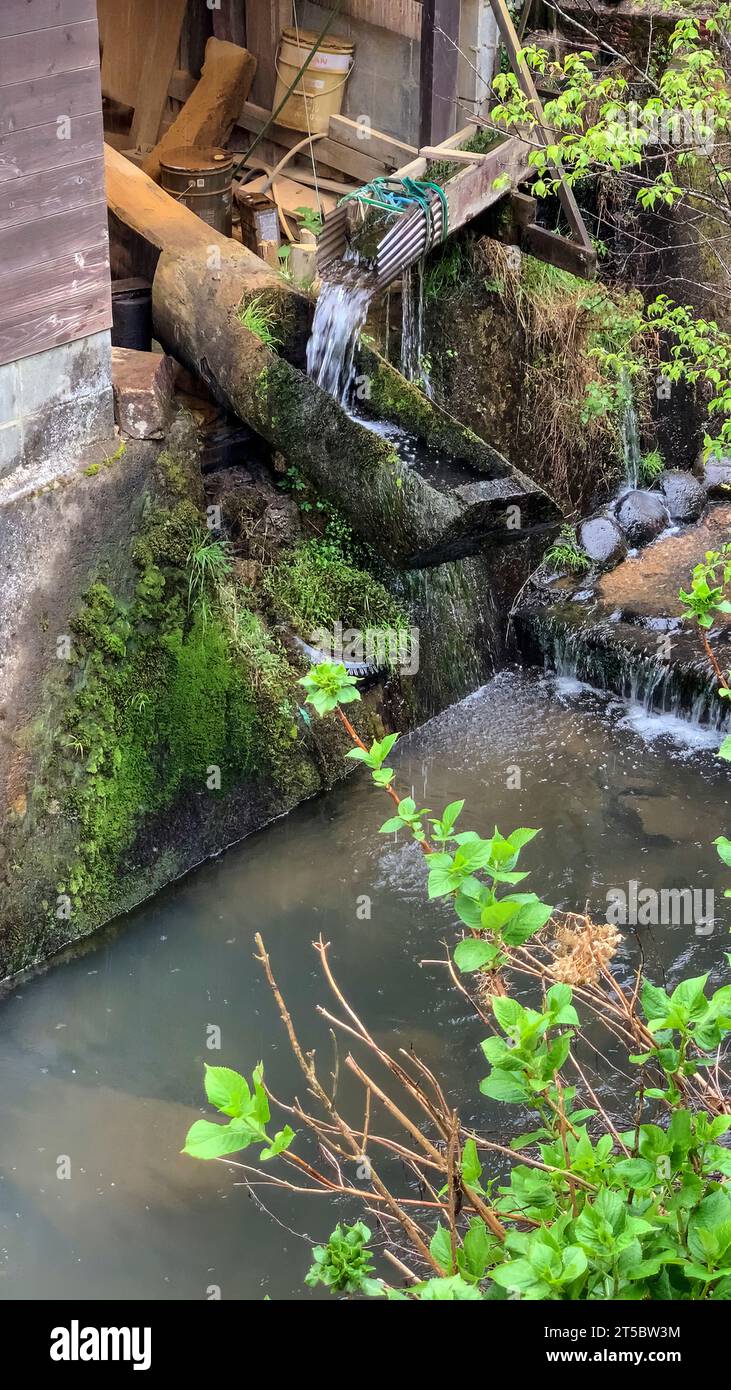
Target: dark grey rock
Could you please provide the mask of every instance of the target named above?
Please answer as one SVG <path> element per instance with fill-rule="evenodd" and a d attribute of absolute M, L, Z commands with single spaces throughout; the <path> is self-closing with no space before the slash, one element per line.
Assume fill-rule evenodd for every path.
<path fill-rule="evenodd" d="M 688 472 L 683 470 L 667 470 L 658 478 L 658 490 L 667 508 L 671 520 L 681 522 L 689 522 L 697 520 L 701 515 L 706 504 L 707 496 L 704 486 Z"/>
<path fill-rule="evenodd" d="M 694 471 L 709 496 L 719 497 L 717 496 L 728 497 L 731 493 L 731 457 L 725 455 L 720 458 L 712 457 L 705 461 L 701 453 L 696 463 Z"/>
<path fill-rule="evenodd" d="M 601 513 L 583 520 L 578 529 L 578 542 L 591 561 L 603 567 L 612 567 L 625 557 L 627 549 L 626 541 L 622 531 L 616 521 L 607 513 Z"/>
<path fill-rule="evenodd" d="M 641 546 L 654 539 L 668 525 L 669 515 L 663 500 L 659 494 L 643 490 L 631 490 L 621 499 L 617 506 L 615 515 L 618 523 L 632 545 Z"/>

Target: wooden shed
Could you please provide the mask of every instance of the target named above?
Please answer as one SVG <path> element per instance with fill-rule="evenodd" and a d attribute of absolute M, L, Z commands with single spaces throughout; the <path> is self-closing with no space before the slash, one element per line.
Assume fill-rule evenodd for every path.
<path fill-rule="evenodd" d="M 72 445 L 77 449 L 111 431 L 110 348 L 111 303 L 104 175 L 98 27 L 95 0 L 2 0 L 0 7 L 0 479 Z"/>

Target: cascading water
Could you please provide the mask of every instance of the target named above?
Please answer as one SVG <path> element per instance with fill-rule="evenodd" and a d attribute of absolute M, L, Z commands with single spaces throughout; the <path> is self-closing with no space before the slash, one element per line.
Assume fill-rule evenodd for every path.
<path fill-rule="evenodd" d="M 621 426 L 625 484 L 627 488 L 634 489 L 638 487 L 640 479 L 641 453 L 639 423 L 635 406 L 631 383 L 627 375 L 623 373 L 622 384 L 626 399 Z"/>
<path fill-rule="evenodd" d="M 431 400 L 433 392 L 423 352 L 423 311 L 424 307 L 423 286 L 423 262 L 418 263 L 404 270 L 402 277 L 402 329 L 400 369 L 403 375 L 410 381 L 420 386 Z"/>
<path fill-rule="evenodd" d="M 347 265 L 338 278 L 324 281 L 317 302 L 307 352 L 307 371 L 320 387 L 347 409 L 355 382 L 355 353 L 360 333 L 367 317 L 374 291 L 373 278 L 356 265 Z"/>
<path fill-rule="evenodd" d="M 542 656 L 545 667 L 561 677 L 577 680 L 598 690 L 617 694 L 632 707 L 640 707 L 648 714 L 657 714 L 688 725 L 701 726 L 718 734 L 727 731 L 731 716 L 708 680 L 708 675 L 701 658 L 669 662 L 637 640 L 646 629 L 662 637 L 661 620 L 649 620 L 645 630 L 627 622 L 604 620 L 597 623 L 572 621 L 570 613 L 536 611 L 524 615 L 521 626 L 531 656 Z M 665 620 L 672 633 L 672 620 Z"/>

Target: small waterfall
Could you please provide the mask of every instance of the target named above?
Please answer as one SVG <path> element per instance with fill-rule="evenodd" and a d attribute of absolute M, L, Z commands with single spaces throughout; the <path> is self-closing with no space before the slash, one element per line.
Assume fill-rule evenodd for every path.
<path fill-rule="evenodd" d="M 366 320 L 374 290 L 372 278 L 355 265 L 348 265 L 338 279 L 324 280 L 317 302 L 307 352 L 307 371 L 317 384 L 345 408 L 349 403 L 355 381 L 355 354 L 361 330 Z"/>
<path fill-rule="evenodd" d="M 520 626 L 531 655 L 541 657 L 545 667 L 560 676 L 578 680 L 601 691 L 614 693 L 632 705 L 641 705 L 647 713 L 656 713 L 722 733 L 728 728 L 731 716 L 711 684 L 702 660 L 663 661 L 636 641 L 641 631 L 628 625 L 605 622 L 583 625 L 560 613 L 533 612 L 522 615 Z"/>
<path fill-rule="evenodd" d="M 622 374 L 621 384 L 626 397 L 626 403 L 623 414 L 621 427 L 625 485 L 629 488 L 636 489 L 640 481 L 641 453 L 639 423 L 635 406 L 631 382 L 626 372 Z"/>
<path fill-rule="evenodd" d="M 500 619 L 492 596 L 494 559 L 489 556 L 479 556 L 418 570 L 402 571 L 395 577 L 393 591 L 408 608 L 419 631 L 420 668 L 413 680 L 421 711 L 430 715 L 460 700 L 485 683 L 496 668 L 500 646 Z"/>
<path fill-rule="evenodd" d="M 423 262 L 418 263 L 404 270 L 402 277 L 402 329 L 400 370 L 408 380 L 420 386 L 431 400 L 433 393 L 423 354 L 423 312 L 424 308 L 423 285 Z"/>

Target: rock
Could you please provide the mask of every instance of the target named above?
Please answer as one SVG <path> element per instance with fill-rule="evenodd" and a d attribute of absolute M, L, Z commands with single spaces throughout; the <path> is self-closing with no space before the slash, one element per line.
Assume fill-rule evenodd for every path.
<path fill-rule="evenodd" d="M 294 545 L 301 538 L 302 530 L 302 522 L 299 508 L 294 498 L 290 496 L 284 495 L 275 498 L 267 507 L 264 514 L 264 521 L 271 540 L 277 545 Z"/>
<path fill-rule="evenodd" d="M 643 545 L 654 539 L 667 526 L 669 519 L 668 511 L 660 495 L 642 490 L 632 490 L 621 499 L 616 508 L 616 520 L 632 545 Z"/>
<path fill-rule="evenodd" d="M 698 458 L 694 470 L 695 474 L 700 480 L 708 495 L 716 497 L 728 497 L 731 493 L 731 457 L 725 456 L 719 458 L 711 457 L 705 462 L 702 452 Z"/>
<path fill-rule="evenodd" d="M 162 439 L 171 422 L 173 411 L 174 364 L 172 359 L 164 354 L 114 347 L 112 351 L 112 373 L 115 413 L 115 418 L 122 434 L 138 439 Z"/>
<path fill-rule="evenodd" d="M 658 479 L 658 489 L 667 508 L 671 520 L 681 522 L 689 522 L 697 520 L 703 512 L 707 499 L 706 490 L 699 481 L 685 470 L 667 470 Z"/>
<path fill-rule="evenodd" d="M 617 522 L 608 514 L 601 513 L 583 520 L 578 529 L 578 542 L 590 560 L 599 565 L 609 567 L 617 563 L 625 557 L 627 549 L 626 540 Z"/>

